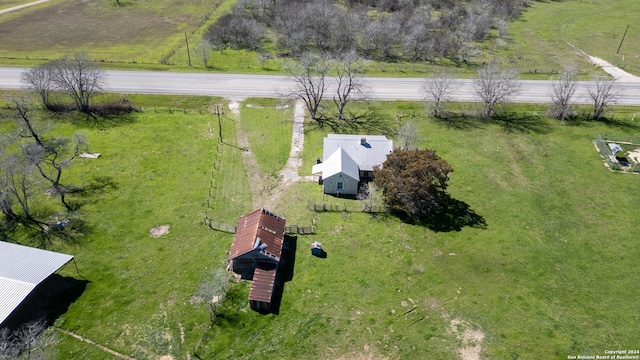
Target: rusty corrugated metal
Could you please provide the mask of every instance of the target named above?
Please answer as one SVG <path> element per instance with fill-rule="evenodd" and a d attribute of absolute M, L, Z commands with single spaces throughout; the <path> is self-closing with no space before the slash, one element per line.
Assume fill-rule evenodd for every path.
<path fill-rule="evenodd" d="M 254 249 L 256 238 L 260 236 L 261 244 L 267 244 L 266 251 L 274 255 L 278 258 L 281 256 L 286 221 L 285 219 L 264 209 L 259 209 L 241 217 L 240 216 L 233 243 L 230 250 L 228 260 L 231 260 Z"/>
<path fill-rule="evenodd" d="M 249 296 L 248 297 L 249 301 L 257 301 L 267 303 L 271 302 L 275 281 L 276 273 L 276 269 L 264 270 L 266 269 L 256 268 L 254 273 L 253 282 L 249 292 Z"/>

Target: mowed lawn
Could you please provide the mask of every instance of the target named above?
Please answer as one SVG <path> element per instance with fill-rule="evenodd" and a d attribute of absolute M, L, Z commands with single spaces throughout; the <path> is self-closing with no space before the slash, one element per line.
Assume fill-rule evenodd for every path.
<path fill-rule="evenodd" d="M 90 1 L 74 0 L 66 1 L 54 0 L 47 3 L 0 16 L 0 29 L 3 39 L 0 45 L 0 56 L 8 58 L 53 59 L 76 52 L 87 52 L 92 60 L 112 62 L 145 62 L 159 64 L 163 59 L 171 56 L 175 47 L 184 43 L 185 32 L 190 35 L 205 23 L 222 1 L 182 0 L 178 1 L 158 0 L 127 0 L 121 1 L 125 6 L 117 6 L 115 1 Z"/>
<path fill-rule="evenodd" d="M 218 212 L 238 215 L 250 211 L 250 192 L 240 148 L 225 146 L 217 156 L 217 120 L 205 110 L 220 99 L 154 96 L 152 101 L 132 96 L 131 101 L 144 104 L 145 110 L 121 121 L 110 121 L 101 125 L 62 122 L 56 131 L 69 134 L 78 129 L 87 134 L 91 151 L 103 154 L 97 159 L 80 159 L 70 170 L 68 179 L 83 182 L 96 177 L 111 177 L 115 187 L 82 199 L 80 212 L 87 224 L 86 236 L 78 244 L 58 245 L 56 250 L 74 254 L 81 275 L 90 281 L 81 295 L 57 321 L 55 325 L 137 359 L 155 359 L 169 355 L 174 359 L 201 358 L 276 359 L 342 359 L 375 358 L 400 359 L 459 358 L 458 350 L 468 345 L 462 339 L 465 329 L 481 333 L 482 359 L 566 359 L 568 355 L 603 354 L 604 350 L 634 348 L 640 341 L 640 326 L 637 317 L 639 236 L 638 175 L 613 173 L 605 168 L 592 142 L 597 134 L 640 134 L 640 129 L 629 120 L 635 109 L 619 109 L 614 122 L 565 125 L 543 118 L 527 118 L 529 123 L 507 133 L 501 124 L 473 121 L 457 127 L 424 117 L 420 103 L 384 103 L 378 108 L 393 125 L 396 112 L 417 125 L 423 146 L 433 148 L 454 167 L 450 183 L 450 195 L 469 217 L 487 224 L 483 227 L 457 226 L 467 220 L 454 216 L 447 222 L 418 225 L 406 224 L 389 214 L 317 213 L 316 235 L 297 236 L 293 279 L 285 284 L 279 315 L 258 315 L 248 307 L 249 282 L 232 283 L 227 300 L 219 310 L 224 316 L 210 323 L 208 309 L 199 301 L 197 288 L 215 269 L 224 268 L 232 235 L 209 230 L 203 223 L 215 157 L 222 159 Z M 272 210 L 302 225 L 311 219 L 306 203 L 322 200 L 321 187 L 311 181 L 292 185 Z M 57 359 L 114 359 L 112 355 L 63 334 L 58 334 Z M 308 127 L 304 148 L 317 153 L 325 131 Z M 244 113 L 246 102 L 240 107 L 243 124 L 254 124 L 265 115 L 260 110 Z M 313 241 L 321 241 L 328 254 L 326 260 L 310 256 L 309 245 Z M 236 122 L 223 120 L 225 141 L 233 145 Z M 171 226 L 168 235 L 151 239 L 148 230 L 163 223 Z M 542 113 L 542 107 L 521 105 L 512 110 Z M 73 266 L 67 266 L 61 274 L 80 279 Z M 257 157 L 262 166 L 273 166 L 273 160 Z M 265 127 L 266 137 L 282 130 Z M 346 200 L 325 197 L 327 202 L 340 203 Z M 452 322 L 462 322 L 454 333 Z"/>

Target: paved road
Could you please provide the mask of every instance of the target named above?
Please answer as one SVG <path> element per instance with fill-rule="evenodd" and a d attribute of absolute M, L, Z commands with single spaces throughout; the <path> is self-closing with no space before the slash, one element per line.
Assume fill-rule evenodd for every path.
<path fill-rule="evenodd" d="M 287 92 L 290 86 L 285 76 L 230 74 L 160 72 L 106 71 L 106 91 L 122 93 L 175 94 L 209 95 L 235 99 L 243 99 L 249 97 L 278 97 Z M 369 94 L 372 99 L 389 100 L 423 100 L 420 91 L 422 79 L 416 78 L 365 78 L 365 83 L 370 89 Z M 534 103 L 549 103 L 551 81 L 523 80 L 519 94 L 513 98 L 513 102 Z M 640 81 L 620 81 L 618 85 L 621 91 L 616 104 L 640 106 Z M 0 89 L 18 89 L 24 87 L 20 80 L 21 68 L 0 68 Z M 452 96 L 454 101 L 478 101 L 471 79 L 458 79 L 455 86 L 457 91 Z M 588 82 L 580 82 L 574 98 L 575 103 L 591 103 L 587 90 Z"/>

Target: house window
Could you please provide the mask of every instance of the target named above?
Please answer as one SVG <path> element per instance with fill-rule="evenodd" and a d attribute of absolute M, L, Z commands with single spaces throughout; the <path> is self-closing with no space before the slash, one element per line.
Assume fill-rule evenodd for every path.
<path fill-rule="evenodd" d="M 337 182 L 337 190 L 342 190 L 343 188 L 343 182 Z"/>

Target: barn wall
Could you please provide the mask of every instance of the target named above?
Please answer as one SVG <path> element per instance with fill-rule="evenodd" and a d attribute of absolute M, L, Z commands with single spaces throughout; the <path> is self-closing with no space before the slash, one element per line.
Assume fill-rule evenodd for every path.
<path fill-rule="evenodd" d="M 358 190 L 358 180 L 353 179 L 345 174 L 339 173 L 334 175 L 323 180 L 324 193 L 331 194 L 337 194 L 337 183 L 341 180 L 343 183 L 343 188 L 340 192 L 340 194 L 351 195 L 356 195 Z M 342 175 L 342 177 L 339 176 Z"/>

